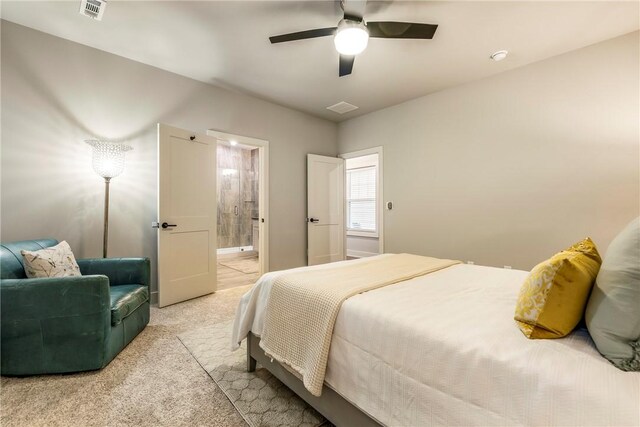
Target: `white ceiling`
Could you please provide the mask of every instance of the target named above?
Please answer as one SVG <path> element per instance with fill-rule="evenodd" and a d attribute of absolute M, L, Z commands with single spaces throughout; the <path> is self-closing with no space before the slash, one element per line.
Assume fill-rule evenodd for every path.
<path fill-rule="evenodd" d="M 27 1 L 2 1 L 1 18 L 32 28 L 202 81 L 238 90 L 325 118 L 340 121 L 449 87 L 481 78 L 634 31 L 639 28 L 639 3 L 635 1 L 618 2 L 610 1 L 582 2 L 531 1 L 459 2 L 419 1 L 370 2 L 367 6 L 366 20 L 390 20 L 435 23 L 439 27 L 433 40 L 393 40 L 371 39 L 367 50 L 356 58 L 353 75 L 338 78 L 338 56 L 330 37 L 272 45 L 267 36 L 308 29 L 335 26 L 341 17 L 341 10 L 335 2 L 279 1 L 142 1 L 138 2 L 109 0 L 102 23 L 78 14 L 80 0 L 39 2 Z M 347 101 L 361 108 L 341 116 L 325 108 L 340 101 Z M 510 56 L 500 63 L 488 60 L 489 54 L 502 49 L 510 50 Z"/>

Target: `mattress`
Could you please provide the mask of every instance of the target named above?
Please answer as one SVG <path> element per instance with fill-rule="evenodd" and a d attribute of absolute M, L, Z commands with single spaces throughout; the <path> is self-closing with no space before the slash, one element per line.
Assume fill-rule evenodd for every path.
<path fill-rule="evenodd" d="M 585 329 L 578 329 L 566 338 L 554 340 L 527 340 L 514 324 L 513 314 L 518 292 L 527 272 L 469 265 L 457 265 L 424 276 L 354 296 L 344 303 L 336 320 L 325 380 L 326 384 L 362 410 L 384 424 L 396 426 L 449 425 L 617 425 L 640 426 L 640 372 L 621 372 L 599 354 Z M 233 333 L 235 346 L 250 331 L 261 334 L 270 285 L 279 272 L 265 274 L 241 300 L 236 316 Z M 332 268 L 326 265 L 307 268 Z"/>

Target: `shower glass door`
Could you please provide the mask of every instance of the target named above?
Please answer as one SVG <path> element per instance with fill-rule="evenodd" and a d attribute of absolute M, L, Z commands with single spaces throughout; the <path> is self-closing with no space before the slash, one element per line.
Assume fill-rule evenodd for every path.
<path fill-rule="evenodd" d="M 255 170 L 257 163 L 257 150 L 252 150 L 235 146 L 219 144 L 217 150 L 217 199 L 218 207 L 217 214 L 218 224 L 217 228 L 219 253 L 239 252 L 251 249 L 252 241 L 252 217 L 257 216 L 257 174 Z"/>

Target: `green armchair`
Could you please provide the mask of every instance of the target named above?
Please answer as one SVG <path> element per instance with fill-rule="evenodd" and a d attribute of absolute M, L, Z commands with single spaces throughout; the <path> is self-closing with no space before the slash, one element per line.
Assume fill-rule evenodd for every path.
<path fill-rule="evenodd" d="M 133 258 L 83 259 L 77 260 L 82 276 L 72 277 L 27 279 L 23 268 L 20 250 L 36 250 L 56 245 L 58 241 L 51 239 L 42 239 L 0 244 L 0 374 L 5 375 L 27 375 L 76 372 L 103 368 L 148 325 L 150 314 L 150 263 L 148 258 Z"/>

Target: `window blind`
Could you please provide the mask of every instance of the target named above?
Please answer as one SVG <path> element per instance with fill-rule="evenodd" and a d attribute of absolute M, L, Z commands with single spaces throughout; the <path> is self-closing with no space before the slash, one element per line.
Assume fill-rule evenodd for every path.
<path fill-rule="evenodd" d="M 376 197 L 377 191 L 376 187 L 377 173 L 375 166 L 355 169 L 347 170 L 347 228 L 351 230 L 376 232 Z"/>

